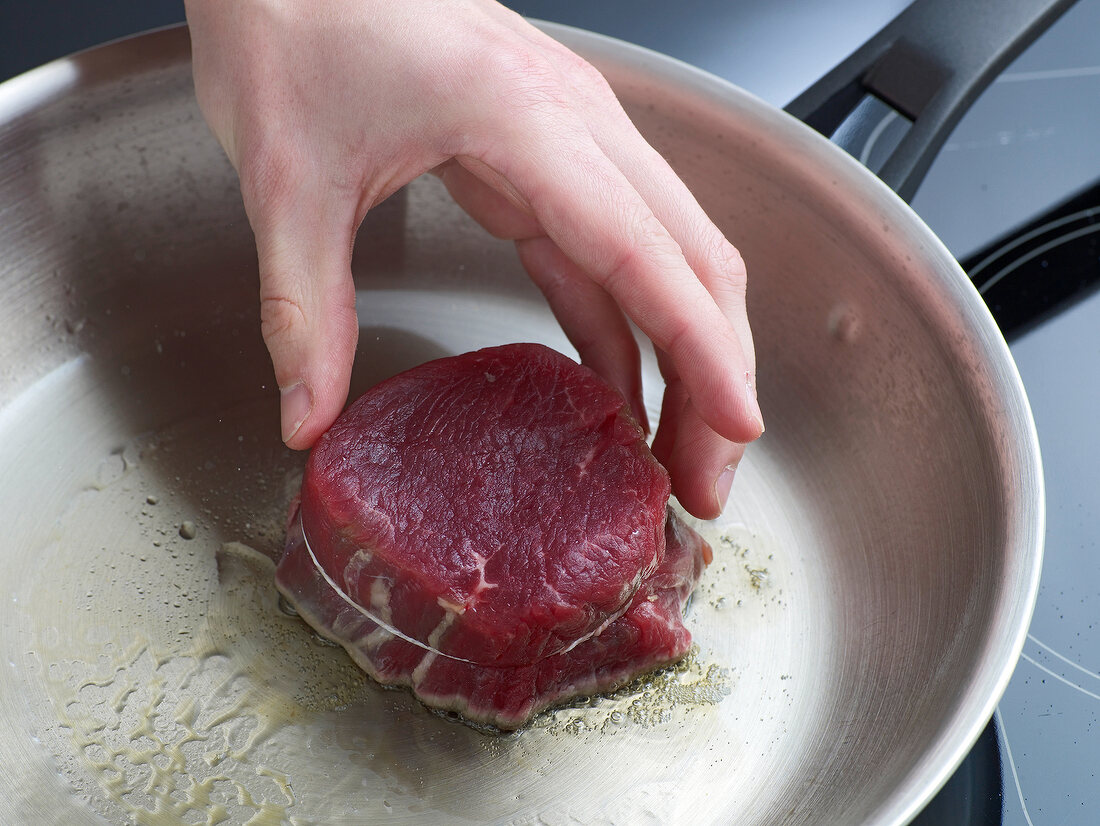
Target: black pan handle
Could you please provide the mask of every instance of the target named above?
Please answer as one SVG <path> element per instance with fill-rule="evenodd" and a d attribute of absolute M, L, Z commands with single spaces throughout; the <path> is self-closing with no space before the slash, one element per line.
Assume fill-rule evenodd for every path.
<path fill-rule="evenodd" d="M 1074 0 L 916 0 L 881 31 L 786 107 L 786 111 L 830 137 L 868 94 L 879 98 L 913 123 L 877 174 L 907 202 L 912 198 L 936 154 L 968 107 L 998 74 L 1068 8 Z"/>

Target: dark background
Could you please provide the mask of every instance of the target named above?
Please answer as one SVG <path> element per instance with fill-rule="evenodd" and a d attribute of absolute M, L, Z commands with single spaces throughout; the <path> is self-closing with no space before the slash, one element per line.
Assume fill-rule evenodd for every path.
<path fill-rule="evenodd" d="M 906 5 L 907 0 L 679 0 L 675 4 L 664 0 L 505 0 L 505 4 L 528 16 L 568 23 L 657 49 L 732 80 L 778 106 L 785 103 L 882 26 Z M 59 57 L 136 32 L 184 21 L 184 0 L 0 0 L 0 81 Z"/>
<path fill-rule="evenodd" d="M 109 0 L 105 2 L 92 2 L 76 0 L 0 0 L 0 79 L 6 79 L 58 57 L 132 33 L 184 21 L 184 8 L 182 0 Z"/>

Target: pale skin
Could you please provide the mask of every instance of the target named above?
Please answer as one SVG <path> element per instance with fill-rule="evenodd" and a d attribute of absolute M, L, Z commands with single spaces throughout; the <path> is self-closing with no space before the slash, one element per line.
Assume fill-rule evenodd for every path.
<path fill-rule="evenodd" d="M 746 271 L 740 256 L 664 160 L 637 132 L 598 70 L 493 0 L 187 0 L 198 104 L 240 177 L 244 205 L 256 238 L 260 273 L 262 329 L 280 388 L 283 439 L 291 448 L 306 449 L 332 424 L 346 402 L 358 331 L 350 263 L 355 233 L 370 208 L 425 172 L 439 176 L 457 203 L 491 233 L 514 241 L 522 262 L 584 362 L 619 388 L 644 424 L 639 349 L 627 323 L 629 317 L 652 341 L 667 388 L 652 449 L 671 474 L 674 492 L 689 511 L 705 519 L 719 515 L 746 444 L 764 432 L 755 389 L 755 362 L 745 303 Z"/>

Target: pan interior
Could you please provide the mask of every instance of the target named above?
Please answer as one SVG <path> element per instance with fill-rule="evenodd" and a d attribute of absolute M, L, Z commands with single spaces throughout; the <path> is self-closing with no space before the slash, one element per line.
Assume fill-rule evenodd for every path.
<path fill-rule="evenodd" d="M 890 822 L 928 796 L 961 746 L 944 732 L 985 723 L 966 707 L 977 673 L 1004 667 L 996 640 L 1031 571 L 1015 543 L 1011 440 L 986 369 L 923 261 L 922 236 L 906 235 L 902 206 L 859 205 L 845 183 L 791 157 L 789 140 L 752 114 L 761 104 L 664 89 L 637 63 L 602 65 L 633 116 L 747 257 L 766 434 L 747 454 L 723 518 L 703 527 L 717 552 L 688 613 L 697 648 L 684 664 L 606 697 L 587 698 L 539 717 L 521 733 L 493 737 L 426 711 L 405 693 L 379 689 L 281 607 L 271 581 L 285 514 L 304 461 L 278 441 L 277 399 L 259 333 L 254 252 L 232 173 L 193 106 L 184 35 L 165 32 L 78 58 L 74 89 L 18 112 L 0 130 L 0 203 L 10 217 L 0 225 L 0 335 L 10 359 L 0 376 L 0 490 L 8 523 L 0 549 L 5 574 L 0 603 L 0 753 L 5 770 L 0 820 L 21 823 L 65 810 L 67 822 L 339 822 L 663 823 Z M 425 359 L 511 341 L 538 341 L 574 354 L 507 244 L 491 240 L 452 204 L 436 180 L 416 182 L 367 216 L 354 259 L 361 327 L 353 392 Z M 648 351 L 644 367 L 651 419 L 656 422 L 661 380 Z"/>

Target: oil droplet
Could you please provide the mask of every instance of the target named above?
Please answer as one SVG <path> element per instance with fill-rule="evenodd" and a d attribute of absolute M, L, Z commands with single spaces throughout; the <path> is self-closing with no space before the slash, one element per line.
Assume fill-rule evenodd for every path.
<path fill-rule="evenodd" d="M 183 539 L 188 540 L 194 539 L 198 533 L 193 522 L 189 521 L 183 521 L 179 529 L 179 534 Z"/>
<path fill-rule="evenodd" d="M 767 584 L 769 576 L 769 572 L 767 568 L 754 568 L 746 563 L 745 569 L 749 576 L 751 587 L 759 591 L 763 585 Z"/>

